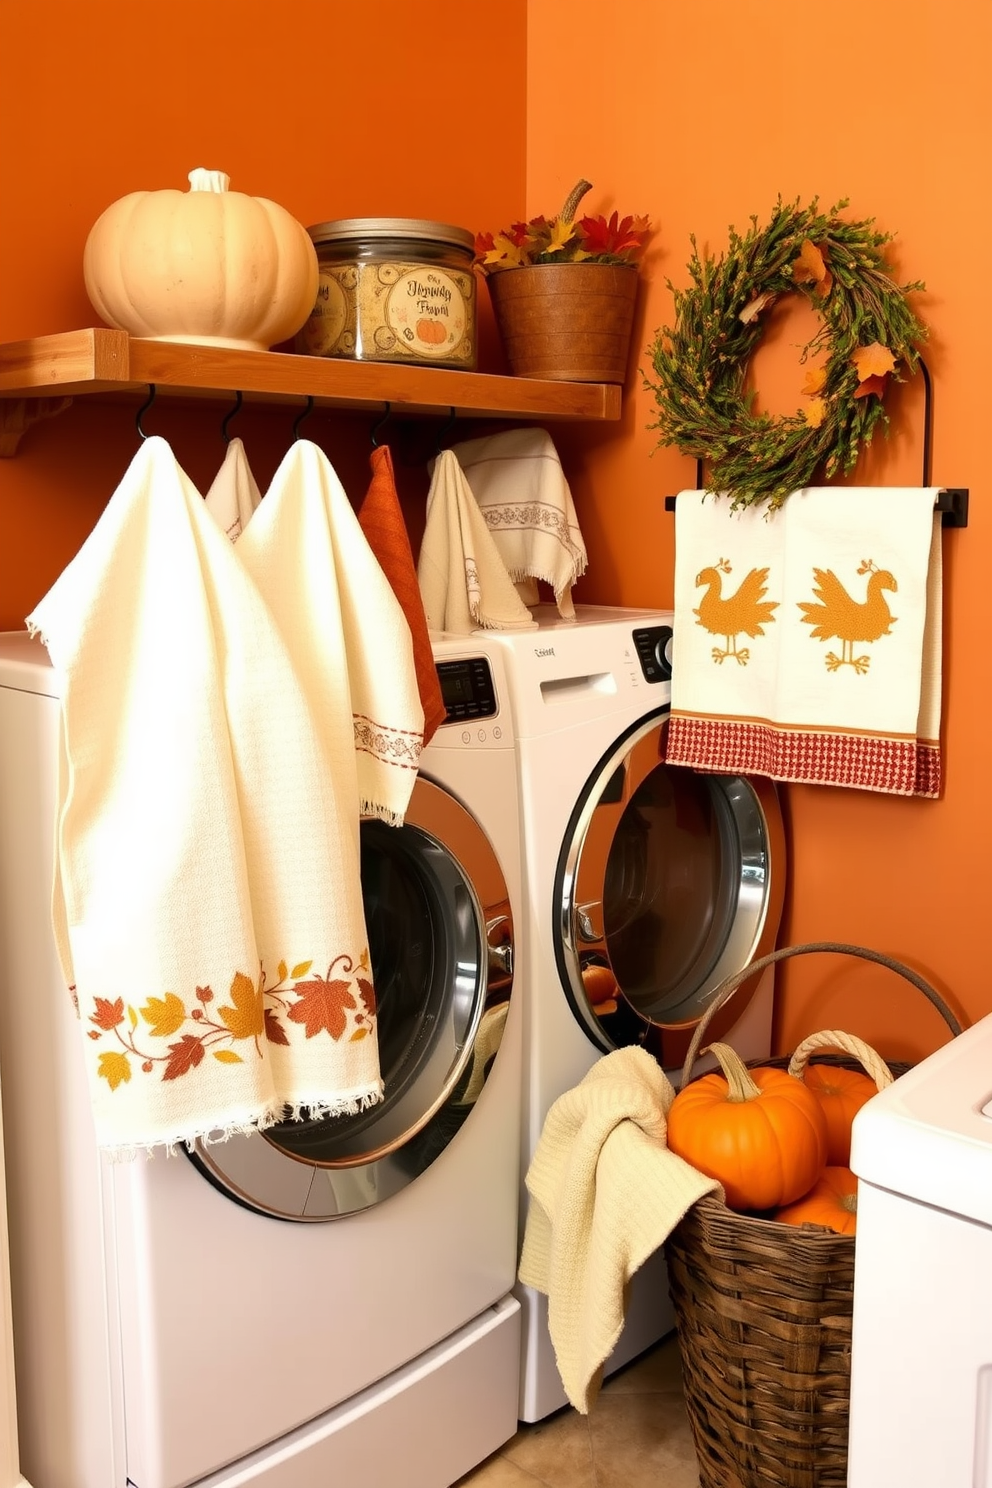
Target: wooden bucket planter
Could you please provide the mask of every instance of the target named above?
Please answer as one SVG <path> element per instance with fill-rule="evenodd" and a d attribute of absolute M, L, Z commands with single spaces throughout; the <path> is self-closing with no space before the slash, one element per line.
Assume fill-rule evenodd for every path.
<path fill-rule="evenodd" d="M 639 276 L 637 266 L 594 263 L 548 263 L 503 270 L 488 276 L 487 282 L 497 324 L 513 376 L 558 380 L 624 383 Z"/>

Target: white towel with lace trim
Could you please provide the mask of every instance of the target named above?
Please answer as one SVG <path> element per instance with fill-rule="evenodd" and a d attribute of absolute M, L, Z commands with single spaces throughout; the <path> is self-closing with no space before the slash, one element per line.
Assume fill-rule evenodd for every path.
<path fill-rule="evenodd" d="M 333 467 L 316 444 L 302 439 L 294 441 L 283 459 L 262 502 L 237 542 L 238 555 L 269 605 L 298 670 L 337 775 L 355 784 L 353 830 L 358 841 L 359 812 L 401 826 L 416 779 L 422 747 L 424 714 L 417 683 L 412 637 L 406 616 L 370 546 Z"/>
<path fill-rule="evenodd" d="M 224 461 L 205 497 L 206 506 L 221 528 L 232 541 L 236 541 L 262 499 L 260 492 L 249 465 L 243 443 L 239 438 L 233 438 L 228 445 Z"/>
<path fill-rule="evenodd" d="M 454 453 L 446 449 L 435 460 L 426 511 L 426 525 L 416 568 L 429 629 L 465 634 L 479 628 L 500 629 L 535 629 L 537 623 L 520 597 Z"/>
<path fill-rule="evenodd" d="M 452 449 L 466 477 L 508 571 L 524 601 L 531 606 L 539 602 L 538 579 L 552 586 L 561 618 L 575 619 L 572 586 L 587 568 L 587 555 L 572 497 L 555 445 L 546 429 L 520 428 L 459 443 Z"/>
<path fill-rule="evenodd" d="M 665 756 L 671 762 L 701 769 L 926 797 L 940 793 L 941 609 L 941 538 L 933 488 L 827 487 L 796 490 L 774 514 L 756 507 L 733 512 L 726 497 L 689 490 L 677 496 L 672 704 Z"/>
<path fill-rule="evenodd" d="M 265 602 L 163 439 L 144 442 L 83 547 L 28 618 L 28 628 L 41 633 L 63 683 L 54 926 L 62 964 L 76 1003 L 99 1145 L 114 1155 L 265 1127 L 288 1113 L 351 1114 L 381 1098 L 374 1000 L 356 844 L 354 787 L 335 773 L 290 657 Z"/>

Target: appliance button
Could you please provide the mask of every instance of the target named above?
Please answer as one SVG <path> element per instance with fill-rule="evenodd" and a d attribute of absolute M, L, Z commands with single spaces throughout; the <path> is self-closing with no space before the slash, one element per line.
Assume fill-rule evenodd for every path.
<path fill-rule="evenodd" d="M 466 729 L 462 731 L 461 736 L 463 743 L 470 744 L 472 737 L 470 731 Z"/>
<path fill-rule="evenodd" d="M 485 729 L 479 729 L 477 735 L 479 742 L 481 743 L 485 742 L 487 735 Z"/>
<path fill-rule="evenodd" d="M 498 739 L 502 738 L 502 730 L 498 725 L 493 727 L 493 735 L 494 739 Z"/>

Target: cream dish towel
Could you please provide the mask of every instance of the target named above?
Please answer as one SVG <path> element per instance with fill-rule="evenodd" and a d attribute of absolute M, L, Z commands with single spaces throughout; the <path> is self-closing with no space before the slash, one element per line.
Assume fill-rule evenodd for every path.
<path fill-rule="evenodd" d="M 62 964 L 76 1004 L 99 1144 L 113 1155 L 248 1131 L 291 1115 L 355 1113 L 381 1098 L 375 1008 L 353 820 L 355 798 L 335 774 L 286 647 L 256 587 L 163 439 L 145 441 L 84 545 L 27 620 L 40 633 L 63 680 L 53 924 Z"/>
<path fill-rule="evenodd" d="M 569 487 L 551 436 L 544 429 L 520 428 L 460 443 L 452 449 L 467 479 L 502 558 L 521 595 L 528 604 L 538 603 L 537 580 L 542 580 L 552 587 L 561 617 L 575 619 L 572 586 L 587 568 L 587 555 Z"/>
<path fill-rule="evenodd" d="M 465 634 L 480 628 L 501 629 L 536 628 L 536 623 L 516 589 L 454 453 L 446 449 L 435 459 L 426 511 L 426 523 L 416 570 L 429 629 Z"/>
<path fill-rule="evenodd" d="M 354 835 L 358 842 L 359 813 L 401 826 L 416 779 L 423 740 L 424 711 L 419 695 L 410 627 L 401 605 L 372 550 L 333 467 L 316 443 L 301 439 L 293 443 L 278 468 L 268 492 L 239 539 L 236 552 L 268 604 L 297 667 L 338 779 L 351 781 Z"/>
<path fill-rule="evenodd" d="M 549 1327 L 561 1379 L 569 1400 L 580 1413 L 587 1414 L 598 1395 L 604 1366 L 624 1326 L 627 1286 L 634 1273 L 657 1250 L 694 1202 L 710 1191 L 723 1197 L 721 1187 L 666 1148 L 666 1117 L 675 1094 L 672 1085 L 655 1060 L 640 1047 L 628 1047 L 601 1057 L 579 1084 L 559 1098 L 549 1111 L 525 1181 L 530 1197 L 519 1271 L 520 1281 L 548 1295 Z"/>
<path fill-rule="evenodd" d="M 206 506 L 227 536 L 233 541 L 237 540 L 261 501 L 261 494 L 250 468 L 242 441 L 234 437 L 228 445 L 224 461 L 204 499 Z"/>
<path fill-rule="evenodd" d="M 941 541 L 935 489 L 830 487 L 796 490 L 773 515 L 753 507 L 734 513 L 725 497 L 697 491 L 682 492 L 676 502 L 675 614 L 671 719 L 666 752 L 667 761 L 709 771 L 765 775 L 778 780 L 825 784 L 930 798 L 940 793 L 941 605 Z"/>

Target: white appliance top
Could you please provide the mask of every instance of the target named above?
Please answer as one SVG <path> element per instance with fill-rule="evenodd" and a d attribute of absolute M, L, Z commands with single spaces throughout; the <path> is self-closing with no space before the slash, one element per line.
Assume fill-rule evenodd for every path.
<path fill-rule="evenodd" d="M 59 674 L 54 670 L 47 649 L 39 636 L 32 637 L 26 630 L 0 632 L 0 685 L 23 691 L 58 697 L 61 691 Z"/>
<path fill-rule="evenodd" d="M 857 1114 L 853 1128 L 851 1167 L 863 1181 L 992 1227 L 992 1013 L 929 1056 L 872 1099 Z"/>
<path fill-rule="evenodd" d="M 518 740 L 560 733 L 597 719 L 615 718 L 621 725 L 670 703 L 670 634 L 673 617 L 670 611 L 577 605 L 575 621 L 561 619 L 554 605 L 534 607 L 532 613 L 539 623 L 535 629 L 486 632 L 487 639 L 513 657 L 507 667 L 515 729 Z M 655 654 L 654 637 L 667 633 L 663 659 Z"/>

